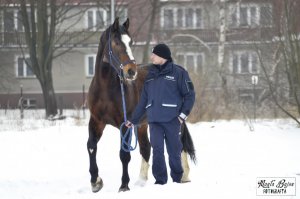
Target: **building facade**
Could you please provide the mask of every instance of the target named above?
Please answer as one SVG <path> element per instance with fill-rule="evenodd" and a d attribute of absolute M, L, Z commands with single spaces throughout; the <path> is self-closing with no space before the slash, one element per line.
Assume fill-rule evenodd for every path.
<path fill-rule="evenodd" d="M 171 47 L 173 59 L 192 73 L 193 79 L 201 85 L 198 95 L 204 94 L 208 90 L 213 90 L 217 92 L 226 86 L 238 101 L 245 101 L 262 100 L 264 96 L 265 84 L 262 73 L 262 60 L 266 60 L 263 65 L 271 68 L 274 64 L 270 57 L 274 54 L 275 40 L 277 34 L 282 6 L 279 0 L 244 0 L 240 1 L 230 0 L 224 1 L 202 0 L 162 0 L 152 1 L 116 0 L 116 14 L 123 22 L 128 17 L 130 21 L 130 31 L 134 39 L 133 52 L 137 63 L 141 63 L 144 59 L 145 53 L 150 55 L 152 46 L 160 42 L 165 42 Z M 104 29 L 110 25 L 110 1 L 97 2 L 89 1 L 73 1 L 79 4 L 66 14 L 66 19 L 59 24 L 58 37 L 62 36 L 57 44 L 57 53 L 64 52 L 53 61 L 53 80 L 58 102 L 65 108 L 81 107 L 84 103 L 87 90 L 94 73 L 95 60 L 100 36 Z M 14 108 L 18 106 L 18 101 L 22 92 L 25 99 L 24 103 L 28 107 L 43 108 L 40 85 L 31 70 L 26 61 L 29 55 L 26 50 L 20 50 L 20 46 L 25 38 L 21 36 L 24 30 L 18 12 L 18 6 L 7 6 L 0 11 L 0 62 L 1 66 L 0 101 L 1 108 L 8 107 Z M 70 51 L 65 51 L 71 46 Z M 74 17 L 75 13 L 81 13 Z"/>

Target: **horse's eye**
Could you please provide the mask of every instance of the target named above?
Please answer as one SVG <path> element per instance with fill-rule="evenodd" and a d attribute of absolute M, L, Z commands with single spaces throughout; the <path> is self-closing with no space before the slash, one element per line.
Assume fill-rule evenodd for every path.
<path fill-rule="evenodd" d="M 120 45 L 120 41 L 115 41 L 116 46 L 117 45 Z"/>

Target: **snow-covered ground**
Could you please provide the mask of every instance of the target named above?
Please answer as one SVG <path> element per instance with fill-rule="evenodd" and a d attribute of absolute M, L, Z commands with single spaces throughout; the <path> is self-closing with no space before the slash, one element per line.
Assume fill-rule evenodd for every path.
<path fill-rule="evenodd" d="M 135 182 L 138 178 L 141 160 L 138 149 L 131 153 L 132 157 L 129 167 L 130 178 L 130 191 L 118 194 L 118 189 L 121 183 L 121 163 L 119 159 L 119 132 L 117 128 L 107 126 L 103 136 L 98 145 L 98 153 L 97 158 L 99 169 L 99 174 L 104 181 L 104 188 L 99 193 L 92 193 L 90 187 L 90 176 L 88 170 L 89 164 L 86 146 L 88 135 L 87 127 L 88 115 L 85 120 L 77 120 L 76 116 L 82 116 L 82 112 L 68 113 L 67 120 L 51 121 L 42 120 L 43 114 L 37 111 L 25 112 L 25 119 L 21 120 L 18 112 L 11 112 L 5 113 L 1 109 L 0 114 L 0 199 L 79 199 L 140 198 L 170 198 L 175 199 L 189 198 L 222 199 L 227 198 L 231 199 L 274 198 L 270 196 L 257 196 L 257 177 L 292 177 L 296 179 L 296 196 L 283 196 L 275 198 L 300 198 L 300 129 L 292 120 L 259 120 L 253 123 L 254 131 L 250 131 L 249 125 L 243 121 L 227 121 L 201 122 L 194 124 L 187 123 L 196 148 L 198 164 L 190 163 L 191 171 L 190 176 L 192 183 L 180 184 L 172 183 L 170 179 L 165 186 L 154 185 L 154 179 L 149 168 L 149 179 L 144 187 L 136 186 Z"/>

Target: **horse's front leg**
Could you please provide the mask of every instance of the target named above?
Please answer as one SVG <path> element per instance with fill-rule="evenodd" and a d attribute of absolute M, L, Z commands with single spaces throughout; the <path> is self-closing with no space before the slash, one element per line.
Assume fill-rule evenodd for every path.
<path fill-rule="evenodd" d="M 122 171 L 123 169 L 122 176 L 122 183 L 119 189 L 119 192 L 122 192 L 130 190 L 128 185 L 130 180 L 128 172 L 128 165 L 131 159 L 131 157 L 130 152 L 126 152 L 122 149 L 120 149 L 120 157 L 122 164 Z"/>
<path fill-rule="evenodd" d="M 89 126 L 89 136 L 87 144 L 87 149 L 88 151 L 90 164 L 89 171 L 91 175 L 91 181 L 90 179 L 92 191 L 95 193 L 102 189 L 103 185 L 103 181 L 102 180 L 98 175 L 98 170 L 96 158 L 97 152 L 97 144 L 101 137 L 104 129 L 105 128 L 105 124 L 102 122 L 97 122 L 91 118 L 90 117 Z"/>
<path fill-rule="evenodd" d="M 131 159 L 131 157 L 130 152 L 127 152 L 125 151 L 121 148 L 119 153 L 120 159 L 122 163 L 122 183 L 119 189 L 119 192 L 122 192 L 130 190 L 128 185 L 130 180 L 128 170 L 128 165 Z M 127 148 L 127 146 L 124 147 Z"/>
<path fill-rule="evenodd" d="M 122 177 L 121 179 L 122 183 L 119 189 L 119 192 L 129 191 L 130 190 L 128 185 L 130 180 L 129 174 L 128 171 L 128 166 L 131 159 L 131 156 L 128 144 L 130 144 L 129 140 L 130 136 L 130 135 L 125 132 L 127 132 L 127 128 L 126 127 L 122 129 L 122 134 L 121 141 L 120 139 L 121 145 L 119 155 L 120 159 L 122 163 Z"/>

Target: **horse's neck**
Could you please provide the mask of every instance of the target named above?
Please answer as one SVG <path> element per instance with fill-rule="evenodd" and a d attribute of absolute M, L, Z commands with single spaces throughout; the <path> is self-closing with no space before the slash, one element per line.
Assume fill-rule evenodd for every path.
<path fill-rule="evenodd" d="M 149 68 L 147 67 L 139 67 L 138 70 L 138 80 L 142 82 L 143 84 L 145 80 L 149 71 Z"/>
<path fill-rule="evenodd" d="M 145 80 L 152 65 L 153 64 L 139 64 L 138 67 L 138 78 L 143 84 Z"/>

